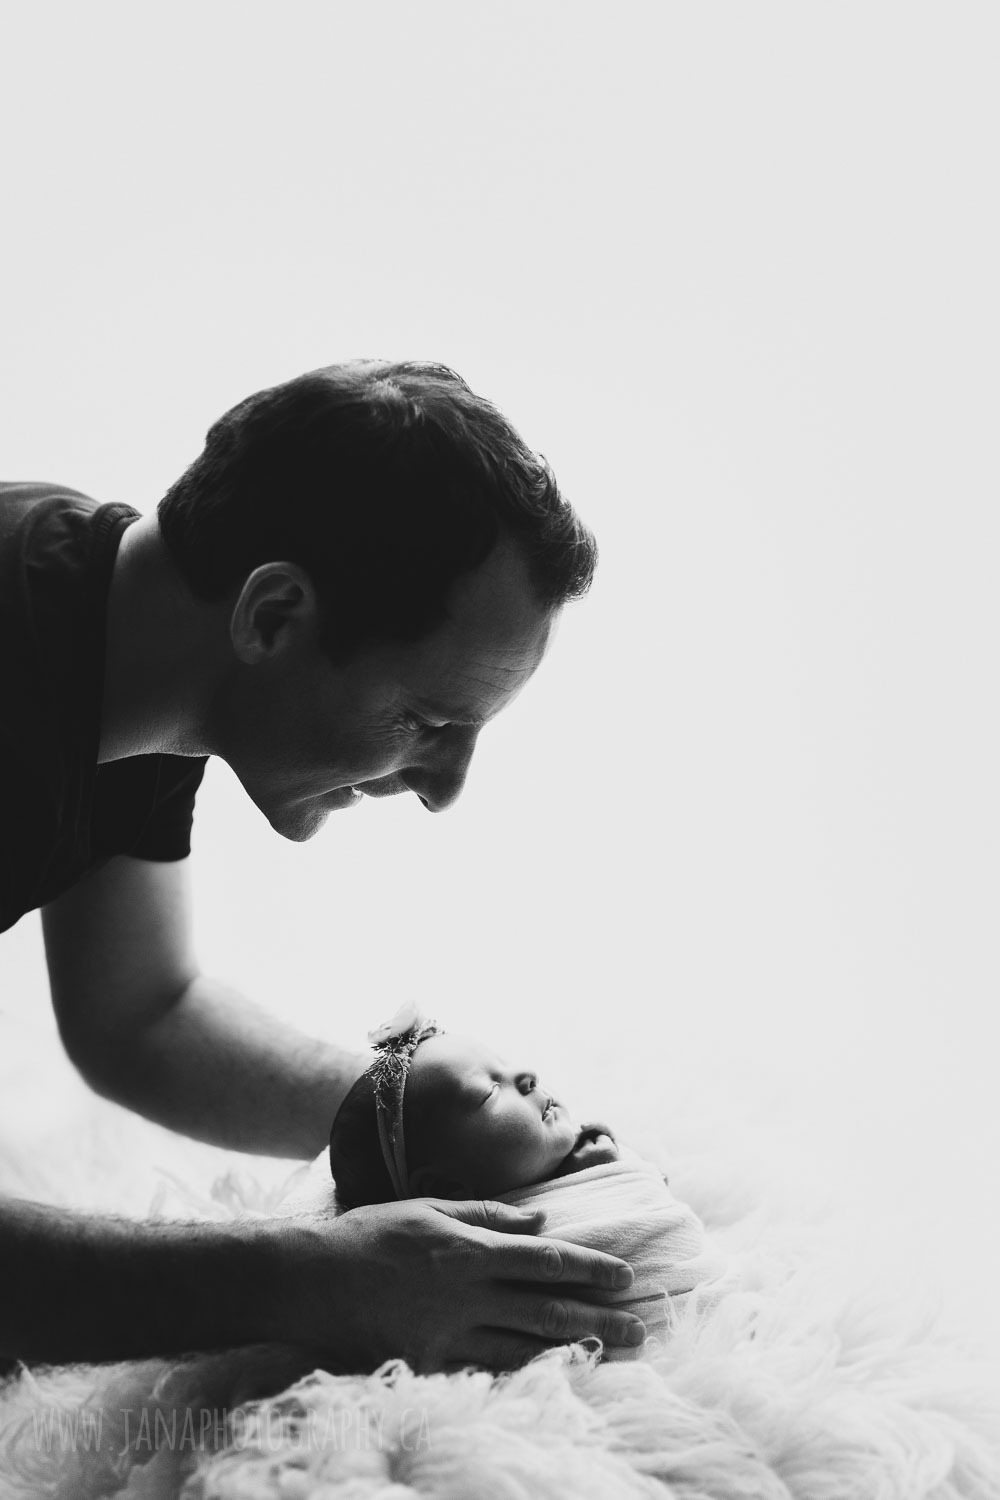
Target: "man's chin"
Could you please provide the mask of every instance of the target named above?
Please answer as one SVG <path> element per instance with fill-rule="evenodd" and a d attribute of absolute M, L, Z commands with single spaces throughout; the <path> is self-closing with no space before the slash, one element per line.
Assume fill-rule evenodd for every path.
<path fill-rule="evenodd" d="M 294 842 L 307 842 L 323 827 L 331 813 L 360 805 L 362 796 L 349 787 L 336 790 L 320 798 L 305 800 L 283 805 L 275 809 L 262 808 L 272 828 L 283 837 Z"/>
<path fill-rule="evenodd" d="M 285 808 L 271 814 L 265 814 L 273 830 L 285 839 L 295 842 L 307 842 L 324 826 L 331 809 L 313 806 L 304 805 L 298 808 L 289 809 Z"/>

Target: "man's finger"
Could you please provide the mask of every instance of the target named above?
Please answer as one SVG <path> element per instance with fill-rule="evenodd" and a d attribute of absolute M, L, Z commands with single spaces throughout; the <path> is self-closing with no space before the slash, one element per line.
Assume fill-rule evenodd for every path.
<path fill-rule="evenodd" d="M 504 1279 L 543 1281 L 555 1281 L 618 1291 L 627 1289 L 634 1279 L 632 1270 L 625 1261 L 605 1253 L 552 1238 L 527 1238 L 537 1233 L 530 1216 L 511 1206 L 480 1200 L 456 1203 L 446 1200 L 434 1200 L 434 1208 L 475 1228 L 491 1230 L 508 1237 L 490 1244 L 490 1251 L 501 1251 L 495 1274 Z"/>
<path fill-rule="evenodd" d="M 626 1262 L 605 1253 L 556 1239 L 540 1239 L 530 1240 L 508 1238 L 504 1243 L 496 1274 L 504 1279 L 549 1282 L 617 1291 L 627 1290 L 634 1280 L 632 1269 Z"/>
<path fill-rule="evenodd" d="M 645 1340 L 645 1327 L 639 1318 L 625 1309 L 598 1306 L 565 1295 L 545 1297 L 535 1293 L 521 1294 L 513 1293 L 504 1303 L 497 1317 L 502 1327 L 556 1344 L 575 1342 L 587 1337 L 597 1337 L 606 1345 L 638 1348 Z"/>
<path fill-rule="evenodd" d="M 489 1200 L 475 1200 L 459 1202 L 435 1201 L 435 1207 L 452 1217 L 472 1226 L 507 1234 L 530 1235 L 538 1234 L 545 1224 L 545 1215 L 543 1209 L 527 1210 Z"/>

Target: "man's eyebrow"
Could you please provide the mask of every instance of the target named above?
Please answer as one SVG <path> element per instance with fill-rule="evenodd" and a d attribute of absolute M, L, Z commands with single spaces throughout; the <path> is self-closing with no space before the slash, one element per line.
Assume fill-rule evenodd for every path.
<path fill-rule="evenodd" d="M 465 716 L 460 710 L 453 713 L 444 707 L 431 705 L 422 701 L 416 704 L 417 711 L 431 719 L 439 720 L 443 723 L 452 724 L 461 727 L 484 727 L 487 722 L 485 719 Z"/>

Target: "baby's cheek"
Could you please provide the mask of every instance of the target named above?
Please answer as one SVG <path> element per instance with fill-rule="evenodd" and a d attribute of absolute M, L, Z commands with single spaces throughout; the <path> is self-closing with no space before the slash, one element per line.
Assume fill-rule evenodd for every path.
<path fill-rule="evenodd" d="M 516 1117 L 497 1122 L 490 1134 L 488 1150 L 482 1154 L 500 1174 L 510 1179 L 510 1187 L 522 1186 L 537 1164 L 544 1147 L 537 1133 L 532 1131 L 530 1122 Z"/>
<path fill-rule="evenodd" d="M 547 1167 L 553 1150 L 554 1138 L 544 1125 L 537 1118 L 523 1123 L 518 1136 L 517 1154 L 519 1166 L 522 1173 L 535 1175 L 538 1171 Z M 522 1180 L 530 1180 L 526 1176 Z"/>

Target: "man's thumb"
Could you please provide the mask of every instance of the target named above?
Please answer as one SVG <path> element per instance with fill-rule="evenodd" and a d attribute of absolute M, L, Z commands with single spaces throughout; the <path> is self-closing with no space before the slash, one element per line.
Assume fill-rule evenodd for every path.
<path fill-rule="evenodd" d="M 538 1234 L 545 1226 L 545 1215 L 542 1209 L 527 1210 L 489 1200 L 475 1200 L 453 1205 L 456 1216 L 466 1223 L 501 1233 L 514 1234 Z"/>

